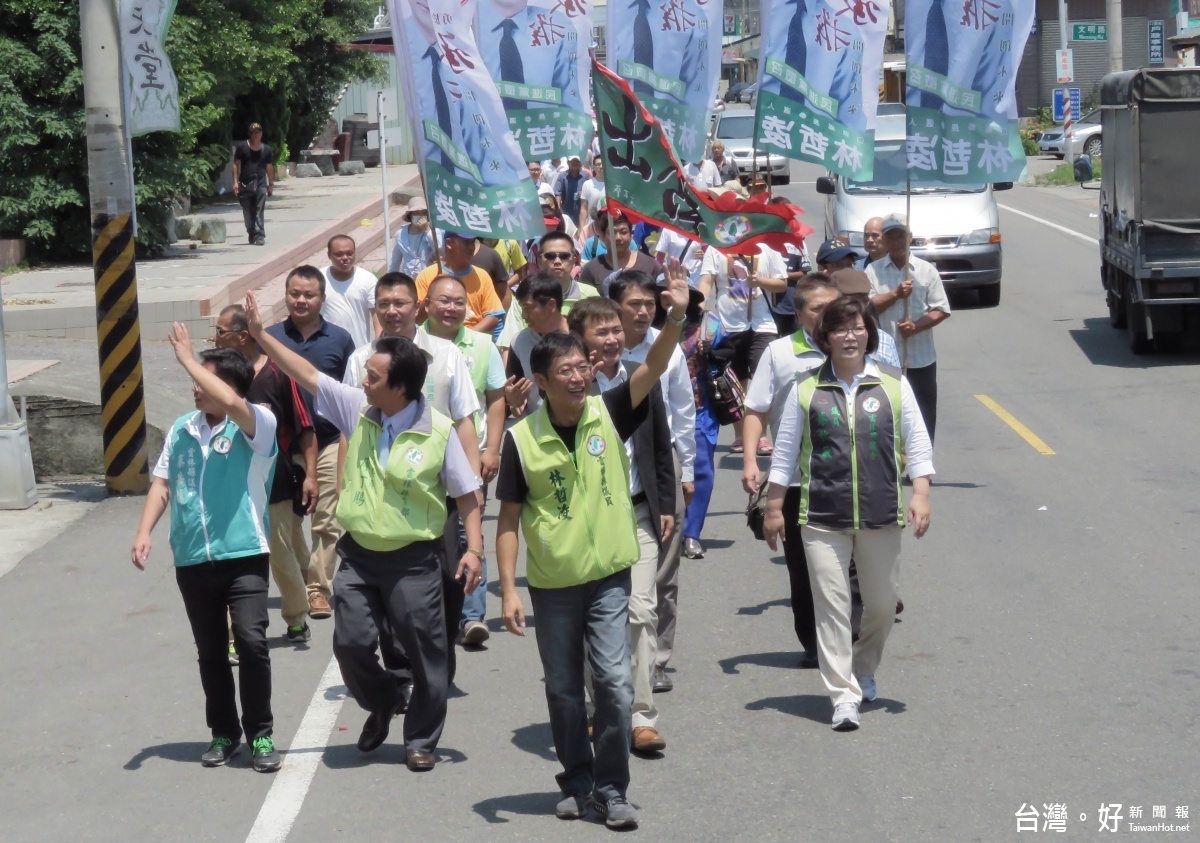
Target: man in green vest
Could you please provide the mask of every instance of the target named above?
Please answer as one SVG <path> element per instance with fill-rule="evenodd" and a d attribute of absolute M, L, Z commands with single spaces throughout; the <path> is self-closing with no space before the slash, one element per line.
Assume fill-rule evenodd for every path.
<path fill-rule="evenodd" d="M 362 388 L 343 384 L 321 372 L 264 331 L 253 294 L 247 295 L 246 309 L 249 332 L 283 371 L 316 396 L 316 412 L 328 419 L 349 439 L 336 518 L 345 533 L 336 546 L 342 561 L 333 584 L 334 622 L 333 649 L 350 693 L 369 714 L 357 744 L 364 753 L 376 749 L 387 737 L 391 719 L 405 704 L 400 678 L 379 664 L 380 635 L 389 635 L 411 663 L 413 688 L 404 723 L 407 767 L 415 772 L 433 769 L 435 749 L 445 723 L 450 641 L 446 629 L 442 577 L 448 495 L 455 500 L 467 532 L 467 550 L 458 561 L 455 576 L 469 593 L 479 586 L 483 553 L 477 478 L 449 419 L 430 407 L 423 394 L 427 365 L 425 354 L 409 339 L 382 337 L 367 360 Z"/>
<path fill-rule="evenodd" d="M 450 342 L 458 348 L 466 363 L 476 395 L 482 409 L 476 415 L 476 428 L 480 445 L 481 478 L 485 489 L 498 472 L 500 442 L 503 434 L 506 411 L 504 395 L 505 371 L 499 352 L 492 339 L 487 334 L 466 329 L 465 320 L 467 309 L 466 289 L 461 280 L 453 275 L 440 275 L 430 284 L 425 302 L 427 320 L 424 327 L 430 336 Z M 488 640 L 491 634 L 483 620 L 486 614 L 487 565 L 483 560 L 483 579 L 479 587 L 463 601 L 460 621 L 461 639 L 465 646 L 477 646 Z"/>
<path fill-rule="evenodd" d="M 537 638 L 556 753 L 563 769 L 556 777 L 563 797 L 555 809 L 559 819 L 577 819 L 587 814 L 588 802 L 611 829 L 637 826 L 637 811 L 627 800 L 633 693 L 628 636 L 631 567 L 639 558 L 637 529 L 629 487 L 629 467 L 624 442 L 648 416 L 647 397 L 668 365 L 679 338 L 689 298 L 685 271 L 672 261 L 663 306 L 669 310 L 667 321 L 643 363 L 621 384 L 600 395 L 588 395 L 595 371 L 580 337 L 556 332 L 544 335 L 530 353 L 530 371 L 544 399 L 539 409 L 512 427 L 502 445 L 496 496 L 501 500 L 496 543 L 504 623 L 510 632 L 524 636 L 524 606 L 515 586 L 519 528 L 527 544 L 526 574 L 537 622 Z M 585 645 L 593 673 L 594 745 L 588 734 L 583 679 Z"/>
<path fill-rule="evenodd" d="M 222 766 L 238 749 L 243 733 L 251 746 L 254 770 L 274 773 L 282 764 L 273 742 L 270 653 L 266 637 L 268 622 L 267 598 L 270 546 L 268 520 L 269 490 L 277 456 L 276 419 L 269 409 L 246 400 L 255 372 L 244 356 L 232 349 L 206 349 L 196 361 L 186 327 L 176 322 L 169 338 L 177 358 L 190 377 L 197 411 L 180 417 L 166 436 L 132 549 L 132 564 L 143 571 L 152 547 L 151 532 L 170 507 L 170 540 L 178 584 L 193 633 L 212 740 L 200 760 L 204 767 Z M 242 714 L 240 723 L 232 669 L 228 659 L 227 615 L 230 619 L 238 653 Z"/>

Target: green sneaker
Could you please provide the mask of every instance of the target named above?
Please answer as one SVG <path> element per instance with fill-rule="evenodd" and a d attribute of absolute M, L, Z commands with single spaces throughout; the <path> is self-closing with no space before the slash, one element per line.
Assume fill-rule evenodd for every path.
<path fill-rule="evenodd" d="M 253 767 L 255 771 L 265 773 L 274 772 L 280 769 L 283 760 L 276 750 L 272 737 L 268 736 L 261 736 L 252 741 L 252 747 Z"/>
<path fill-rule="evenodd" d="M 230 643 L 228 650 L 228 661 L 231 666 L 238 666 L 240 662 L 240 659 L 234 644 Z"/>
<path fill-rule="evenodd" d="M 202 754 L 201 762 L 204 767 L 216 767 L 224 765 L 240 747 L 240 741 L 222 737 L 217 737 L 212 739 L 206 751 Z"/>
<path fill-rule="evenodd" d="M 295 626 L 288 626 L 286 633 L 286 640 L 291 643 L 304 643 L 310 641 L 311 637 L 311 632 L 309 626 L 305 622 Z"/>

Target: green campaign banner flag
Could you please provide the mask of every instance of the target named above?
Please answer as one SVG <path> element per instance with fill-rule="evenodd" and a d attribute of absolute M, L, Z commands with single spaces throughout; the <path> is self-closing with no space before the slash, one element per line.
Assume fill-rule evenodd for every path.
<path fill-rule="evenodd" d="M 600 138 L 600 150 L 605 162 L 607 206 L 610 213 L 620 212 L 632 219 L 667 228 L 726 253 L 743 254 L 765 244 L 778 251 L 813 232 L 795 217 L 804 211 L 789 203 L 768 204 L 765 199 L 741 200 L 730 190 L 713 199 L 708 193 L 697 192 L 687 180 L 658 119 L 641 104 L 628 83 L 595 61 L 591 77 Z"/>
<path fill-rule="evenodd" d="M 1022 180 L 1025 176 L 1025 158 L 1019 134 L 1015 84 L 1018 68 L 1035 17 L 1035 0 L 909 0 L 905 8 L 907 83 L 907 166 L 911 180 L 974 185 Z"/>
<path fill-rule="evenodd" d="M 763 19 L 773 22 L 763 33 L 763 62 L 760 69 L 756 117 L 756 148 L 790 158 L 814 162 L 853 180 L 866 181 L 873 177 L 874 133 L 879 78 L 888 21 L 888 5 L 870 0 L 763 0 Z"/>

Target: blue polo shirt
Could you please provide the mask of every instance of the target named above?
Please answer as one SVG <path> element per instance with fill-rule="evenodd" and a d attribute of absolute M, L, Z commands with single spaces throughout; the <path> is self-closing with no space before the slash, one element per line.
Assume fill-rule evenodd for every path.
<path fill-rule="evenodd" d="M 355 349 L 354 341 L 348 331 L 320 317 L 320 326 L 306 340 L 295 326 L 290 318 L 267 328 L 267 332 L 304 358 L 320 371 L 339 381 L 343 379 L 346 367 Z M 313 396 L 305 390 L 301 390 L 315 423 L 315 431 L 319 447 L 323 448 L 338 441 L 341 432 L 330 421 L 315 414 Z"/>

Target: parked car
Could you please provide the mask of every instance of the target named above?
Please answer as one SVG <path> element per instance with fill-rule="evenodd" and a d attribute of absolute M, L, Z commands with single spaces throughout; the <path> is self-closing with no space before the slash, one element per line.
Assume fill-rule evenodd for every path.
<path fill-rule="evenodd" d="M 1064 137 L 1063 127 L 1059 126 L 1046 130 L 1038 140 L 1039 152 L 1071 160 L 1081 153 L 1086 153 L 1094 157 L 1100 156 L 1102 151 L 1100 117 L 1100 110 L 1093 110 L 1072 124 L 1068 137 Z"/>
<path fill-rule="evenodd" d="M 1073 124 L 1067 134 L 1065 146 L 1066 160 L 1073 161 L 1078 155 L 1086 153 L 1094 159 L 1102 156 L 1101 113 L 1098 109 L 1090 112 Z"/>
<path fill-rule="evenodd" d="M 757 91 L 757 83 L 752 83 L 740 91 L 738 95 L 737 102 L 753 104 L 754 103 Z"/>
<path fill-rule="evenodd" d="M 787 184 L 790 180 L 790 160 L 778 154 L 772 155 L 761 150 L 755 151 L 753 143 L 755 124 L 754 111 L 744 107 L 730 106 L 714 118 L 711 140 L 721 140 L 727 154 L 731 156 L 737 165 L 740 176 L 745 180 L 753 174 L 768 175 L 772 184 Z"/>
<path fill-rule="evenodd" d="M 738 96 L 742 90 L 754 83 L 744 82 L 738 82 L 731 85 L 726 91 L 724 95 L 724 101 L 730 103 L 739 101 Z"/>
<path fill-rule="evenodd" d="M 997 206 L 993 191 L 1011 188 L 1011 183 L 969 185 L 945 183 L 933 176 L 912 172 L 911 205 L 912 252 L 936 266 L 947 289 L 976 288 L 985 307 L 999 305 L 1001 294 L 1001 239 Z M 886 115 L 876 120 L 873 178 L 860 183 L 831 173 L 816 180 L 817 192 L 826 195 L 825 236 L 842 238 L 860 249 L 863 245 L 863 229 L 867 219 L 905 212 L 907 170 L 905 117 L 898 115 Z"/>

